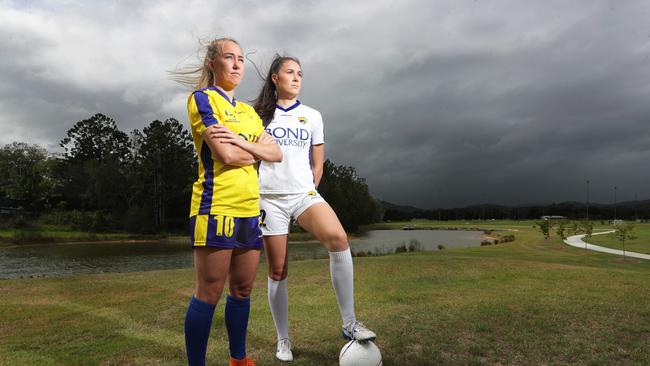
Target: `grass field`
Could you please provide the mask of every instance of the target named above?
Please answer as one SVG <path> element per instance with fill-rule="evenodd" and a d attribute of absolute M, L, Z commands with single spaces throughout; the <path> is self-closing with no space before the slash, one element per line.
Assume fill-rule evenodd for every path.
<path fill-rule="evenodd" d="M 85 231 L 75 230 L 63 225 L 40 225 L 31 228 L 9 229 L 0 229 L 0 243 L 22 244 L 23 243 L 64 242 L 87 241 L 97 241 L 124 240 L 136 238 L 147 237 L 148 236 L 125 233 L 94 233 Z"/>
<path fill-rule="evenodd" d="M 529 226 L 509 223 L 517 229 L 515 242 L 478 248 L 409 253 L 376 257 L 355 258 L 355 278 L 358 317 L 378 333 L 377 343 L 383 353 L 385 365 L 647 365 L 650 355 L 650 294 L 648 290 L 650 262 L 596 253 L 567 246 L 555 238 L 546 240 Z M 135 273 L 73 276 L 60 278 L 5 280 L 0 283 L 0 365 L 185 365 L 182 325 L 187 303 L 192 292 L 193 278 L 192 269 Z M 344 342 L 340 337 L 340 318 L 329 278 L 328 260 L 291 261 L 289 282 L 290 304 L 290 332 L 293 339 L 295 360 L 291 365 L 337 365 L 337 354 Z M 278 365 L 274 358 L 275 333 L 266 301 L 266 277 L 260 265 L 252 303 L 248 353 L 261 365 Z M 223 305 L 218 305 L 208 351 L 208 365 L 227 365 L 227 346 L 223 321 Z"/>
<path fill-rule="evenodd" d="M 643 253 L 650 254 L 650 224 L 636 224 L 633 230 L 633 233 L 636 238 L 625 242 L 625 250 Z M 622 244 L 617 240 L 606 234 L 607 235 L 599 235 L 591 237 L 586 241 L 592 244 L 618 249 L 623 249 Z"/>

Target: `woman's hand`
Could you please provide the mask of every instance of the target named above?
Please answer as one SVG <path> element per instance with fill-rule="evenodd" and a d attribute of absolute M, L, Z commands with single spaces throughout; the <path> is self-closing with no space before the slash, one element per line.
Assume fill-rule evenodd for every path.
<path fill-rule="evenodd" d="M 258 140 L 258 143 L 263 144 L 270 144 L 275 143 L 275 139 L 269 134 L 267 132 L 263 132 Z"/>
<path fill-rule="evenodd" d="M 209 137 L 215 140 L 220 143 L 229 143 L 239 147 L 246 150 L 245 146 L 248 142 L 241 137 L 230 130 L 226 126 L 220 125 L 215 125 L 209 132 Z"/>
<path fill-rule="evenodd" d="M 262 133 L 256 143 L 252 143 L 240 136 L 236 134 L 223 125 L 212 125 L 204 133 L 214 146 L 213 151 L 222 150 L 220 154 L 221 159 L 225 164 L 234 165 L 241 163 L 252 164 L 257 160 L 261 160 L 269 162 L 280 162 L 282 159 L 282 153 L 274 138 L 265 132 Z M 232 149 L 224 148 L 230 145 L 236 146 L 238 150 L 245 153 L 252 158 L 252 163 L 249 163 L 249 159 L 242 160 L 236 159 L 227 154 Z"/>

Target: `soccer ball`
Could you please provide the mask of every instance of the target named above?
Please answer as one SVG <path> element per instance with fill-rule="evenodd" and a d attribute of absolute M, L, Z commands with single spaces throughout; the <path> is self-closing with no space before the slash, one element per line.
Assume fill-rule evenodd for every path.
<path fill-rule="evenodd" d="M 341 350 L 339 356 L 339 366 L 380 366 L 383 364 L 380 349 L 371 341 L 365 341 L 361 342 L 353 340 L 345 344 Z"/>

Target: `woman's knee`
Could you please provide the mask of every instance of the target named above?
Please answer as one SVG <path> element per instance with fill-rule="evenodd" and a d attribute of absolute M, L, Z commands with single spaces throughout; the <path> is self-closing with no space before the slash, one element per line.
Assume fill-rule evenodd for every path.
<path fill-rule="evenodd" d="M 252 284 L 249 286 L 235 286 L 230 288 L 230 296 L 231 296 L 239 298 L 246 298 L 250 297 L 252 290 Z"/>
<path fill-rule="evenodd" d="M 349 248 L 348 241 L 347 233 L 343 230 L 337 230 L 326 234 L 325 242 L 327 246 L 329 251 L 343 251 Z"/>
<path fill-rule="evenodd" d="M 280 281 L 284 280 L 287 276 L 288 274 L 288 270 L 286 267 L 282 266 L 273 266 L 269 267 L 269 275 L 268 273 L 269 278 L 270 278 L 275 281 Z"/>
<path fill-rule="evenodd" d="M 248 298 L 252 292 L 253 286 L 254 281 L 243 281 L 245 282 L 230 283 L 229 290 L 230 295 L 235 297 L 242 298 Z"/>
<path fill-rule="evenodd" d="M 198 281 L 196 288 L 196 296 L 201 300 L 208 303 L 214 304 L 218 303 L 219 300 L 223 291 L 224 283 L 223 281 Z"/>

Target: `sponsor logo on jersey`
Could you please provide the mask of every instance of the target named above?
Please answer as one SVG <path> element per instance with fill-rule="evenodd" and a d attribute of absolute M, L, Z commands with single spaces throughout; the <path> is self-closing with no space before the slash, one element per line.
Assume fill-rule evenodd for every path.
<path fill-rule="evenodd" d="M 308 130 L 301 128 L 295 128 L 276 127 L 272 128 L 267 128 L 266 130 L 269 134 L 275 138 L 278 145 L 283 146 L 290 146 L 302 148 L 309 146 L 309 142 L 311 139 L 311 134 Z"/>
<path fill-rule="evenodd" d="M 241 133 L 237 134 L 243 139 L 250 142 L 256 142 L 259 140 L 259 136 L 257 136 L 253 134 L 248 134 L 248 135 Z"/>
<path fill-rule="evenodd" d="M 300 128 L 291 128 L 279 127 L 275 127 L 272 129 L 267 129 L 267 132 L 277 139 L 293 139 L 297 140 L 306 141 L 311 138 L 310 133 L 308 130 Z"/>

